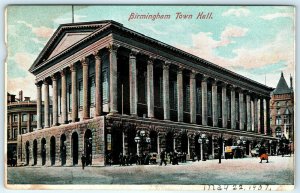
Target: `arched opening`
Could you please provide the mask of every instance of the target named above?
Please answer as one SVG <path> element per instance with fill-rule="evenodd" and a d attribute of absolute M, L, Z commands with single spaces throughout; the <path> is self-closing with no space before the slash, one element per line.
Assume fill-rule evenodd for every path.
<path fill-rule="evenodd" d="M 30 157 L 29 158 L 30 152 L 30 145 L 28 140 L 26 143 L 26 148 L 25 146 L 26 152 L 26 165 L 29 165 L 29 161 Z"/>
<path fill-rule="evenodd" d="M 61 135 L 60 144 L 60 148 L 61 160 L 61 164 L 63 167 L 66 163 L 66 145 L 65 143 L 66 139 L 66 135 L 64 134 Z"/>
<path fill-rule="evenodd" d="M 72 153 L 73 161 L 73 165 L 77 165 L 78 163 L 78 136 L 77 132 L 74 132 L 72 135 Z"/>
<path fill-rule="evenodd" d="M 114 163 L 115 164 L 119 162 L 119 156 L 122 151 L 122 145 L 123 141 L 122 136 L 123 134 L 121 128 L 117 127 L 113 127 L 111 135 L 111 148 L 110 150 L 108 146 L 108 151 L 111 150 L 111 155 L 112 163 Z"/>
<path fill-rule="evenodd" d="M 246 153 L 245 151 L 246 155 L 250 155 L 250 147 L 249 149 L 250 145 L 250 141 L 247 140 L 245 146 L 246 144 Z"/>
<path fill-rule="evenodd" d="M 44 137 L 41 141 L 41 153 L 42 161 L 42 165 L 45 165 L 46 163 L 46 141 Z"/>
<path fill-rule="evenodd" d="M 128 154 L 130 154 L 135 155 L 137 152 L 137 145 L 134 139 L 136 136 L 136 130 L 133 128 L 129 128 L 127 131 L 127 140 L 128 150 Z"/>
<path fill-rule="evenodd" d="M 182 153 L 186 153 L 187 155 L 188 149 L 188 138 L 187 133 L 182 133 L 181 136 L 181 151 Z"/>
<path fill-rule="evenodd" d="M 37 142 L 36 138 L 33 142 L 33 165 L 36 165 L 37 163 Z"/>
<path fill-rule="evenodd" d="M 51 166 L 55 165 L 56 153 L 56 141 L 54 136 L 52 136 L 50 140 L 50 156 Z"/>
<path fill-rule="evenodd" d="M 92 133 L 91 130 L 87 129 L 84 136 L 84 145 L 85 143 L 84 147 L 86 158 L 86 165 L 92 165 L 92 139 L 93 141 L 92 137 Z"/>
<path fill-rule="evenodd" d="M 156 152 L 156 153 L 158 152 L 157 145 L 157 136 L 158 136 L 156 131 L 151 131 L 149 136 L 150 138 L 150 152 Z"/>
<path fill-rule="evenodd" d="M 169 153 L 174 151 L 174 147 L 173 134 L 172 132 L 168 132 L 166 136 L 166 152 Z"/>

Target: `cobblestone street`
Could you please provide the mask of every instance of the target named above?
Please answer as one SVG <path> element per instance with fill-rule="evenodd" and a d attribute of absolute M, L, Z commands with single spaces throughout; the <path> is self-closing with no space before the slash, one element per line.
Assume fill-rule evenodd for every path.
<path fill-rule="evenodd" d="M 293 157 L 269 156 L 269 163 L 259 163 L 259 158 L 250 158 L 227 160 L 223 159 L 220 165 L 217 160 L 213 160 L 194 162 L 180 163 L 176 166 L 168 164 L 167 166 L 152 165 L 142 166 L 118 166 L 96 167 L 86 167 L 83 171 L 81 167 L 19 167 L 15 168 L 9 167 L 7 170 L 8 184 L 178 184 L 189 185 L 226 184 L 246 184 L 285 185 L 290 185 L 294 184 L 294 174 L 293 167 L 294 161 Z"/>

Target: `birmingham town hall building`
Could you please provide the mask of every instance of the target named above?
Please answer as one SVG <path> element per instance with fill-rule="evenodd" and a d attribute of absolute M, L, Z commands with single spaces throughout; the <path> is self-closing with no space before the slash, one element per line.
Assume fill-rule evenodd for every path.
<path fill-rule="evenodd" d="M 222 138 L 223 146 L 232 145 L 245 145 L 246 155 L 250 155 L 250 151 L 257 143 L 268 143 L 276 138 L 271 136 L 270 125 L 269 104 L 271 88 L 164 43 L 141 34 L 125 27 L 121 24 L 113 21 L 98 21 L 91 22 L 64 24 L 58 28 L 29 70 L 36 76 L 37 100 L 37 130 L 21 135 L 22 161 L 30 165 L 77 165 L 83 151 L 89 159 L 92 165 L 105 165 L 105 155 L 110 154 L 114 163 L 117 163 L 119 154 L 140 154 L 146 152 L 155 152 L 159 154 L 162 150 L 184 152 L 189 156 L 193 152 L 201 152 L 202 143 L 206 143 L 208 157 L 213 158 L 217 151 L 218 138 Z M 52 93 L 53 105 L 53 113 L 49 112 L 49 93 Z M 44 121 L 42 122 L 42 110 L 44 113 Z M 42 98 L 45 102 L 42 109 Z M 139 141 L 135 140 L 138 135 Z"/>

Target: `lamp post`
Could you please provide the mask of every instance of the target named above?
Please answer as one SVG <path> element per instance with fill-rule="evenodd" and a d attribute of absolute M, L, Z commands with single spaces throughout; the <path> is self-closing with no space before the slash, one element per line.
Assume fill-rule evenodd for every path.
<path fill-rule="evenodd" d="M 144 150 L 144 146 L 145 144 L 149 144 L 151 140 L 149 136 L 148 138 L 146 135 L 146 132 L 144 130 L 140 130 L 142 131 L 137 132 L 136 137 L 134 139 L 137 144 L 137 155 L 140 156 L 140 145 L 141 147 L 141 154 L 145 153 L 143 152 Z"/>
<path fill-rule="evenodd" d="M 269 140 L 269 155 L 273 155 L 273 154 L 272 151 L 273 153 L 272 148 L 272 140 Z"/>
<path fill-rule="evenodd" d="M 206 161 L 205 155 L 204 152 L 205 147 L 202 147 L 205 145 L 209 143 L 209 141 L 205 134 L 201 134 L 203 135 L 199 136 L 198 142 L 200 145 L 200 150 L 201 150 L 200 154 L 200 158 L 202 161 Z"/>
<path fill-rule="evenodd" d="M 219 164 L 221 164 L 221 157 L 224 150 L 223 149 L 223 134 L 221 134 L 218 138 L 218 154 Z"/>

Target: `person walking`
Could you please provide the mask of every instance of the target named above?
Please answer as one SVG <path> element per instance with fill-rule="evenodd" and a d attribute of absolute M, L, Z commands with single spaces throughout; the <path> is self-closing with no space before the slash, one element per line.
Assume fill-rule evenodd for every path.
<path fill-rule="evenodd" d="M 160 161 L 160 165 L 161 167 L 163 162 L 164 163 L 166 167 L 167 164 L 165 158 L 166 155 L 165 150 L 163 150 L 160 155 L 161 163 Z"/>
<path fill-rule="evenodd" d="M 82 167 L 83 171 L 86 163 L 86 158 L 83 152 L 81 157 Z"/>

